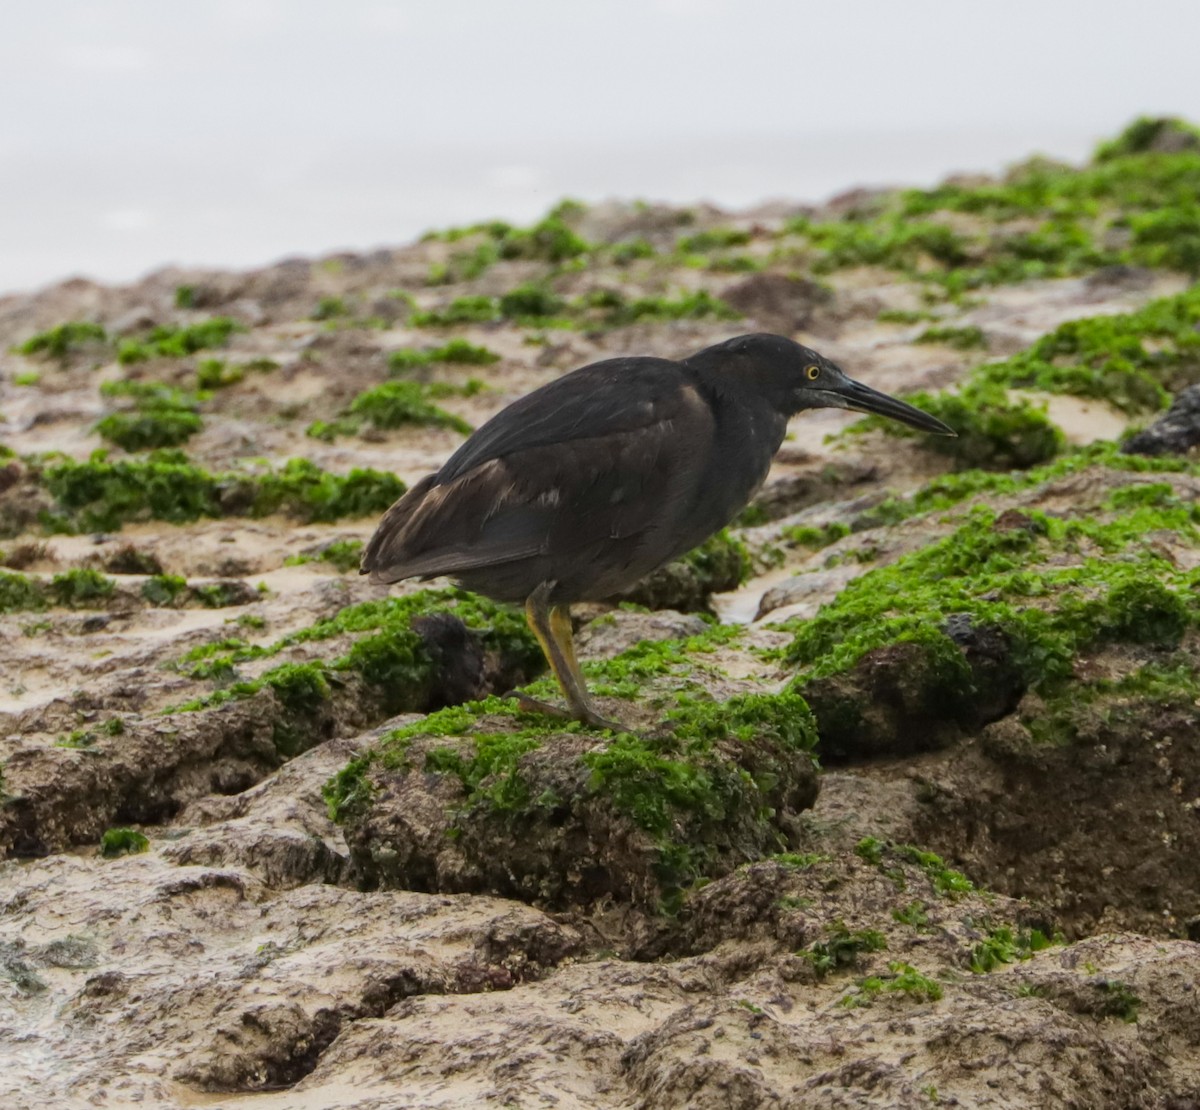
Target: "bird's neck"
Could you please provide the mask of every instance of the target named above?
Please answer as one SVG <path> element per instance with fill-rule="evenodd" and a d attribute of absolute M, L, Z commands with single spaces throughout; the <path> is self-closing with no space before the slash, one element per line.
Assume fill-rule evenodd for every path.
<path fill-rule="evenodd" d="M 703 500 L 695 509 L 711 531 L 725 526 L 737 515 L 766 479 L 773 458 L 782 443 L 787 427 L 787 416 L 776 409 L 760 394 L 722 382 L 702 379 L 698 384 L 713 413 L 715 424 L 713 446 L 705 462 L 706 473 L 699 486 Z"/>

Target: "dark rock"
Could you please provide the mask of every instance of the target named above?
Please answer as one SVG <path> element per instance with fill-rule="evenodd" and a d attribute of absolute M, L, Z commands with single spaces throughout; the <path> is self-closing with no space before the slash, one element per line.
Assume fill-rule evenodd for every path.
<path fill-rule="evenodd" d="M 480 636 L 451 613 L 436 613 L 412 620 L 412 628 L 421 638 L 434 665 L 435 682 L 430 694 L 430 709 L 459 704 L 486 696 L 490 684 L 499 689 L 507 680 L 507 676 L 493 678 L 493 683 L 489 684 L 485 668 L 485 657 Z"/>
<path fill-rule="evenodd" d="M 1122 447 L 1123 453 L 1153 456 L 1168 454 L 1185 454 L 1200 444 L 1200 385 L 1194 385 L 1179 391 L 1167 412 L 1147 428 L 1131 437 Z"/>
<path fill-rule="evenodd" d="M 800 472 L 785 474 L 765 485 L 750 504 L 756 520 L 772 521 L 800 511 L 809 507 L 843 497 L 848 489 L 875 481 L 880 475 L 880 468 L 876 463 L 864 460 L 830 463 L 823 460 L 817 465 L 813 465 Z M 848 506 L 857 512 L 862 511 L 864 505 L 856 500 Z"/>
<path fill-rule="evenodd" d="M 931 774 L 913 830 L 914 840 L 951 857 L 977 881 L 997 891 L 1043 904 L 1069 937 L 1122 928 L 1157 935 L 1187 935 L 1200 911 L 1200 833 L 1193 808 L 1200 793 L 1200 710 L 1181 693 L 1175 702 L 1116 694 L 1071 705 L 1067 725 L 1038 698 L 1027 696 L 1016 713 L 984 728 L 978 744 L 965 745 L 949 754 L 943 767 Z"/>
<path fill-rule="evenodd" d="M 898 642 L 866 652 L 850 670 L 831 676 L 808 680 L 797 688 L 810 705 L 818 724 L 821 758 L 831 764 L 938 750 L 1013 711 L 1025 690 L 1025 680 L 1015 661 L 1009 636 L 998 627 L 974 625 L 965 614 L 949 617 L 942 638 Z"/>
<path fill-rule="evenodd" d="M 1107 297 L 1116 291 L 1138 291 L 1150 288 L 1155 282 L 1155 272 L 1151 269 L 1123 264 L 1116 264 L 1103 267 L 1084 277 L 1083 284 L 1086 289 L 1100 293 Z"/>
<path fill-rule="evenodd" d="M 721 295 L 722 299 L 755 322 L 764 330 L 786 334 L 810 328 L 816 314 L 832 304 L 835 295 L 830 289 L 814 281 L 772 273 L 758 273 L 724 290 Z"/>

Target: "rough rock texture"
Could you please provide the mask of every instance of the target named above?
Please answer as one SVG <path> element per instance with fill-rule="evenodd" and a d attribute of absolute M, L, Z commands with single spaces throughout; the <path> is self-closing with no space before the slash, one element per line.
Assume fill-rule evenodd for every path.
<path fill-rule="evenodd" d="M 1168 454 L 1185 454 L 1200 444 L 1200 386 L 1190 386 L 1179 393 L 1173 400 L 1169 410 L 1148 427 L 1129 438 L 1121 449 L 1127 453 L 1153 456 Z"/>
<path fill-rule="evenodd" d="M 610 249 L 576 263 L 509 255 L 466 277 L 485 232 L 234 273 L 167 270 L 121 290 L 78 280 L 0 301 L 0 478 L 0 1106 L 357 1110 L 555 1105 L 584 1108 L 1193 1106 L 1200 1086 L 1197 706 L 1177 695 L 1197 668 L 1196 634 L 1078 660 L 1096 690 L 1052 744 L 1043 734 L 1062 715 L 1013 670 L 1012 644 L 992 624 L 953 618 L 943 628 L 971 674 L 975 700 L 931 704 L 919 647 L 893 643 L 804 688 L 816 714 L 823 773 L 814 773 L 787 650 L 797 629 L 856 579 L 943 539 L 975 508 L 1072 520 L 1113 498 L 1186 512 L 1200 491 L 1194 473 L 1144 474 L 1092 463 L 1028 489 L 989 484 L 904 519 L 895 506 L 954 466 L 910 440 L 840 434 L 854 417 L 829 410 L 800 417 L 731 546 L 666 569 L 619 605 L 580 608 L 577 645 L 602 709 L 632 731 L 625 737 L 545 726 L 499 703 L 452 708 L 532 679 L 534 696 L 554 698 L 516 614 L 403 613 L 425 584 L 383 590 L 351 573 L 372 514 L 318 523 L 300 513 L 250 517 L 254 472 L 302 456 L 334 476 L 369 467 L 413 482 L 442 463 L 463 438 L 451 428 L 416 425 L 320 438 L 305 433 L 393 375 L 388 355 L 464 340 L 499 356 L 494 363 L 429 362 L 410 371 L 448 412 L 476 427 L 517 396 L 586 361 L 635 352 L 677 357 L 751 328 L 778 329 L 817 346 L 872 386 L 894 392 L 955 386 L 982 358 L 1018 351 L 1068 319 L 1130 311 L 1183 286 L 1180 276 L 1126 265 L 1063 280 L 987 286 L 932 304 L 914 274 L 867 264 L 808 279 L 811 259 L 787 237 L 790 218 L 871 217 L 888 194 L 858 189 L 817 210 L 779 204 L 746 214 L 609 204 L 578 214 L 573 231 Z M 99 385 L 127 381 L 194 391 L 209 357 L 242 375 L 200 402 L 204 426 L 184 447 L 194 465 L 244 476 L 221 484 L 215 517 L 57 532 L 39 523 L 61 509 L 35 456 L 52 451 L 82 462 L 102 443 L 95 424 L 113 405 Z M 529 281 L 599 309 L 619 289 L 629 304 L 704 290 L 745 314 L 582 319 L 574 329 L 501 319 L 425 328 L 416 317 L 467 296 L 498 297 Z M 243 326 L 221 347 L 121 363 L 116 343 L 222 314 Z M 1056 396 L 1050 409 L 1074 444 L 1121 435 L 1129 414 Z M 55 356 L 17 354 L 12 347 L 70 320 L 101 323 L 110 335 Z M 1182 526 L 1137 531 L 1179 576 L 1197 573 L 1196 544 Z M 1177 677 L 1169 699 L 1104 690 L 1137 665 Z M 928 323 L 981 330 L 988 353 L 914 342 Z M 706 270 L 674 257 L 681 237 L 723 240 Z M 720 717 L 738 699 L 787 714 Z M 976 217 L 942 212 L 947 228 Z"/>

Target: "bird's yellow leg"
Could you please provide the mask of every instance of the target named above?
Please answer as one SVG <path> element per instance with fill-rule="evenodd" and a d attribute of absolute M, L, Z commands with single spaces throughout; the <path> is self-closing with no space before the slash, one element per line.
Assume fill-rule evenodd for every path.
<path fill-rule="evenodd" d="M 550 626 L 553 637 L 560 648 L 570 673 L 576 683 L 586 696 L 586 684 L 576 657 L 573 640 L 573 629 L 568 605 L 557 605 L 550 609 Z"/>
<path fill-rule="evenodd" d="M 517 694 L 521 707 L 560 717 L 577 720 L 593 728 L 618 729 L 622 726 L 601 717 L 593 708 L 575 656 L 569 611 L 566 606 L 549 607 L 547 598 L 551 584 L 545 583 L 531 594 L 526 603 L 527 620 L 541 647 L 567 701 L 566 710 L 543 703 L 524 694 Z"/>

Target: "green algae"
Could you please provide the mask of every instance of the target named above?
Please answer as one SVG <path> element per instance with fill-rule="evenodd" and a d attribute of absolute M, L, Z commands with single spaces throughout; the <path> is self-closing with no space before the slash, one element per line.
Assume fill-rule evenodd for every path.
<path fill-rule="evenodd" d="M 1030 466 L 1046 461 L 1062 451 L 1065 439 L 1041 406 L 1013 391 L 1026 390 L 1103 400 L 1131 416 L 1164 408 L 1172 394 L 1200 380 L 1200 284 L 1174 296 L 1156 299 L 1134 313 L 1096 316 L 1066 322 L 1016 355 L 975 368 L 956 392 L 909 394 L 910 401 L 954 427 L 959 438 L 920 436 L 922 448 L 953 456 L 960 467 L 999 469 Z M 855 430 L 877 428 L 892 436 L 915 436 L 911 428 L 873 416 L 855 425 Z"/>
<path fill-rule="evenodd" d="M 351 314 L 350 309 L 343 298 L 339 296 L 327 296 L 321 298 L 316 306 L 310 314 L 309 319 L 316 321 L 328 321 L 347 317 Z"/>
<path fill-rule="evenodd" d="M 454 299 L 445 308 L 437 310 L 417 310 L 411 313 L 407 322 L 411 327 L 448 327 L 464 324 L 485 323 L 499 320 L 501 316 L 498 302 L 495 298 L 481 295 L 466 295 Z"/>
<path fill-rule="evenodd" d="M 347 676 L 359 679 L 382 713 L 391 714 L 423 706 L 436 666 L 413 622 L 419 618 L 442 613 L 452 614 L 479 636 L 482 647 L 521 673 L 534 673 L 545 666 L 541 650 L 518 611 L 457 590 L 429 590 L 344 607 L 335 617 L 324 619 L 268 645 L 254 645 L 233 637 L 194 648 L 176 661 L 176 667 L 193 678 L 213 680 L 225 684 L 224 688 L 177 708 L 181 711 L 193 711 L 253 696 L 268 686 L 284 704 L 285 716 L 276 742 L 286 754 L 293 754 L 321 715 L 316 710 L 328 704 Z M 237 664 L 272 657 L 299 644 L 359 634 L 343 653 L 332 660 L 281 664 L 248 681 L 237 681 Z"/>
<path fill-rule="evenodd" d="M 1177 570 L 1145 537 L 1158 528 L 1169 529 L 1195 546 L 1200 538 L 1200 513 L 1193 505 L 1157 510 L 1141 506 L 1115 517 L 1064 521 L 1034 511 L 1011 523 L 999 521 L 994 511 L 978 506 L 952 534 L 850 583 L 835 600 L 798 628 L 786 657 L 803 668 L 799 691 L 808 680 L 848 672 L 869 652 L 895 644 L 916 644 L 925 669 L 912 677 L 927 704 L 939 706 L 938 715 L 951 714 L 977 697 L 976 679 L 959 648 L 945 630 L 949 618 L 968 619 L 973 626 L 999 628 L 1010 641 L 1014 664 L 1026 686 L 1050 693 L 1072 677 L 1074 660 L 1082 652 L 1109 641 L 1174 647 L 1186 629 L 1200 623 L 1200 615 L 1192 597 L 1194 573 Z"/>
<path fill-rule="evenodd" d="M 76 568 L 53 576 L 48 587 L 48 594 L 57 604 L 72 608 L 86 608 L 101 607 L 113 594 L 115 587 L 114 580 L 98 571 L 90 568 Z"/>
<path fill-rule="evenodd" d="M 990 930 L 988 934 L 973 947 L 969 963 L 970 970 L 977 974 L 987 974 L 1007 964 L 1020 960 L 1028 960 L 1037 952 L 1049 947 L 1055 942 L 1037 928 L 1021 930 L 1008 926 L 999 926 Z"/>
<path fill-rule="evenodd" d="M 414 313 L 408 323 L 421 327 L 447 327 L 459 324 L 492 322 L 504 319 L 523 327 L 582 327 L 615 328 L 637 323 L 652 323 L 689 319 L 735 320 L 742 317 L 732 306 L 705 290 L 684 292 L 675 297 L 650 296 L 629 300 L 615 290 L 599 290 L 568 301 L 541 284 L 526 283 L 497 298 L 478 295 L 458 297 L 445 308 Z"/>
<path fill-rule="evenodd" d="M 95 430 L 101 437 L 129 452 L 135 452 L 180 446 L 203 428 L 203 421 L 198 413 L 185 409 L 155 408 L 157 409 L 111 413 L 96 423 Z"/>
<path fill-rule="evenodd" d="M 1055 457 L 1066 444 L 1062 430 L 1050 420 L 1045 407 L 1022 397 L 1010 395 L 1001 385 L 988 381 L 968 381 L 959 391 L 911 395 L 911 402 L 950 426 L 956 433 L 955 437 L 923 435 L 919 442 L 928 450 L 951 457 L 961 469 L 1019 469 L 1043 463 Z M 885 429 L 891 435 L 916 436 L 915 430 L 892 422 Z"/>
<path fill-rule="evenodd" d="M 155 358 L 181 358 L 203 349 L 224 347 L 234 333 L 246 330 L 243 326 L 228 317 L 213 317 L 193 324 L 179 327 L 163 326 L 156 327 L 143 339 L 128 339 L 120 341 L 117 352 L 118 360 L 123 366 Z"/>
<path fill-rule="evenodd" d="M 408 381 L 386 382 L 355 397 L 348 408 L 348 416 L 382 429 L 393 429 L 407 425 L 445 427 L 467 435 L 472 429 L 467 422 L 427 401 L 427 389 L 419 383 Z"/>
<path fill-rule="evenodd" d="M 498 249 L 501 258 L 537 260 L 553 263 L 560 263 L 583 256 L 592 250 L 592 246 L 574 231 L 562 216 L 552 214 L 526 230 L 511 229 L 499 240 Z"/>
<path fill-rule="evenodd" d="M 919 344 L 935 344 L 947 346 L 960 350 L 968 350 L 987 347 L 986 337 L 980 328 L 974 325 L 962 327 L 944 326 L 927 328 L 912 341 Z"/>
<path fill-rule="evenodd" d="M 100 847 L 100 855 L 109 859 L 131 854 L 138 854 L 148 851 L 150 842 L 144 834 L 131 828 L 121 827 L 107 830 L 103 835 Z"/>
<path fill-rule="evenodd" d="M 839 921 L 826 926 L 824 939 L 816 941 L 800 951 L 799 955 L 808 961 L 817 976 L 822 978 L 834 972 L 856 965 L 863 954 L 886 949 L 887 945 L 886 938 L 882 932 L 872 929 L 850 930 L 843 922 Z"/>
<path fill-rule="evenodd" d="M 499 311 L 505 318 L 519 321 L 525 319 L 541 320 L 561 315 L 566 306 L 566 301 L 542 284 L 526 283 L 509 291 L 500 297 L 498 304 Z"/>
<path fill-rule="evenodd" d="M 882 995 L 900 995 L 917 1002 L 935 1002 L 943 998 L 943 988 L 937 981 L 923 974 L 912 965 L 902 961 L 891 961 L 888 965 L 889 972 L 887 976 L 877 975 L 863 978 L 851 992 L 841 998 L 838 1004 L 847 1007 L 862 1007 L 871 1005 Z"/>
<path fill-rule="evenodd" d="M 18 353 L 28 356 L 43 356 L 63 362 L 72 354 L 108 342 L 108 334 L 100 324 L 83 321 L 69 321 L 43 332 L 37 333 L 15 348 Z"/>
<path fill-rule="evenodd" d="M 781 846 L 781 834 L 771 826 L 777 795 L 790 799 L 800 777 L 798 763 L 811 774 L 816 731 L 805 703 L 793 693 L 740 695 L 718 704 L 698 684 L 687 682 L 671 699 L 665 728 L 650 736 L 618 731 L 604 744 L 579 756 L 586 775 L 577 781 L 569 798 L 545 792 L 525 768 L 526 757 L 562 735 L 585 731 L 581 725 L 521 713 L 515 702 L 498 699 L 447 708 L 385 736 L 379 745 L 352 762 L 327 784 L 325 798 L 335 819 L 347 820 L 363 814 L 371 799 L 371 767 L 413 770 L 412 744 L 420 737 L 456 737 L 455 744 L 427 748 L 420 770 L 457 776 L 466 795 L 457 820 L 467 821 L 481 809 L 508 820 L 550 819 L 546 813 L 598 800 L 648 835 L 656 851 L 654 870 L 665 913 L 677 909 L 683 891 L 713 871 L 719 846 L 735 828 L 765 845 Z M 614 684 L 633 691 L 664 675 L 678 677 L 679 663 L 734 637 L 741 630 L 716 627 L 688 641 L 645 642 L 613 659 L 587 666 L 595 689 Z M 497 729 L 498 720 L 512 721 L 509 729 Z"/>
<path fill-rule="evenodd" d="M 893 496 L 855 518 L 850 528 L 854 532 L 895 523 L 923 513 L 946 510 L 975 498 L 1014 495 L 1099 465 L 1111 470 L 1133 474 L 1175 473 L 1200 475 L 1200 464 L 1176 457 L 1149 457 L 1123 454 L 1112 442 L 1097 442 L 1062 455 L 1048 465 L 1006 473 L 981 470 L 971 470 L 940 476 L 927 482 L 912 494 L 902 498 Z"/>
<path fill-rule="evenodd" d="M 187 580 L 183 576 L 164 574 L 150 576 L 142 586 L 141 593 L 144 599 L 152 605 L 164 607 L 173 605 L 187 590 Z"/>
<path fill-rule="evenodd" d="M 983 379 L 1013 388 L 1027 388 L 1101 399 L 1130 414 L 1164 407 L 1172 393 L 1200 381 L 1200 284 L 1174 296 L 1157 299 L 1133 313 L 1090 317 L 1064 323 L 1015 356 L 977 371 Z"/>
<path fill-rule="evenodd" d="M 57 511 L 44 522 L 59 531 L 114 531 L 127 522 L 151 519 L 179 523 L 210 517 L 243 516 L 258 517 L 280 512 L 308 521 L 323 522 L 384 512 L 407 488 L 393 475 L 367 469 L 353 469 L 345 476 L 332 475 L 305 459 L 291 459 L 279 469 L 260 472 L 211 473 L 193 464 L 179 451 L 157 451 L 144 458 L 111 461 L 100 451 L 86 462 L 63 460 L 40 464 L 37 470 L 40 481 L 57 502 Z"/>
<path fill-rule="evenodd" d="M 683 254 L 700 254 L 744 245 L 750 242 L 752 237 L 748 230 L 724 227 L 717 227 L 682 237 L 677 241 L 676 249 Z"/>
<path fill-rule="evenodd" d="M 0 570 L 0 613 L 35 610 L 46 609 L 47 601 L 39 583 L 22 574 L 10 571 Z"/>
<path fill-rule="evenodd" d="M 1200 128 L 1174 117 L 1154 117 L 1142 116 L 1132 122 L 1114 139 L 1102 142 L 1095 151 L 1094 161 L 1098 163 L 1108 162 L 1131 155 L 1139 155 L 1165 150 L 1200 150 Z"/>
<path fill-rule="evenodd" d="M 418 368 L 441 363 L 471 365 L 489 365 L 499 361 L 500 356 L 488 348 L 470 343 L 460 338 L 455 338 L 442 345 L 426 349 L 403 348 L 390 352 L 387 359 L 389 368 L 396 374 L 402 374 Z"/>
<path fill-rule="evenodd" d="M 364 541 L 354 539 L 334 541 L 323 546 L 318 552 L 289 556 L 284 561 L 284 565 L 302 565 L 315 562 L 327 562 L 333 565 L 339 572 L 344 574 L 359 568 Z"/>
<path fill-rule="evenodd" d="M 807 547 L 816 550 L 829 546 L 851 533 L 851 526 L 843 522 L 832 522 L 821 526 L 809 525 L 795 525 L 783 527 L 780 533 L 781 539 L 790 546 Z"/>

